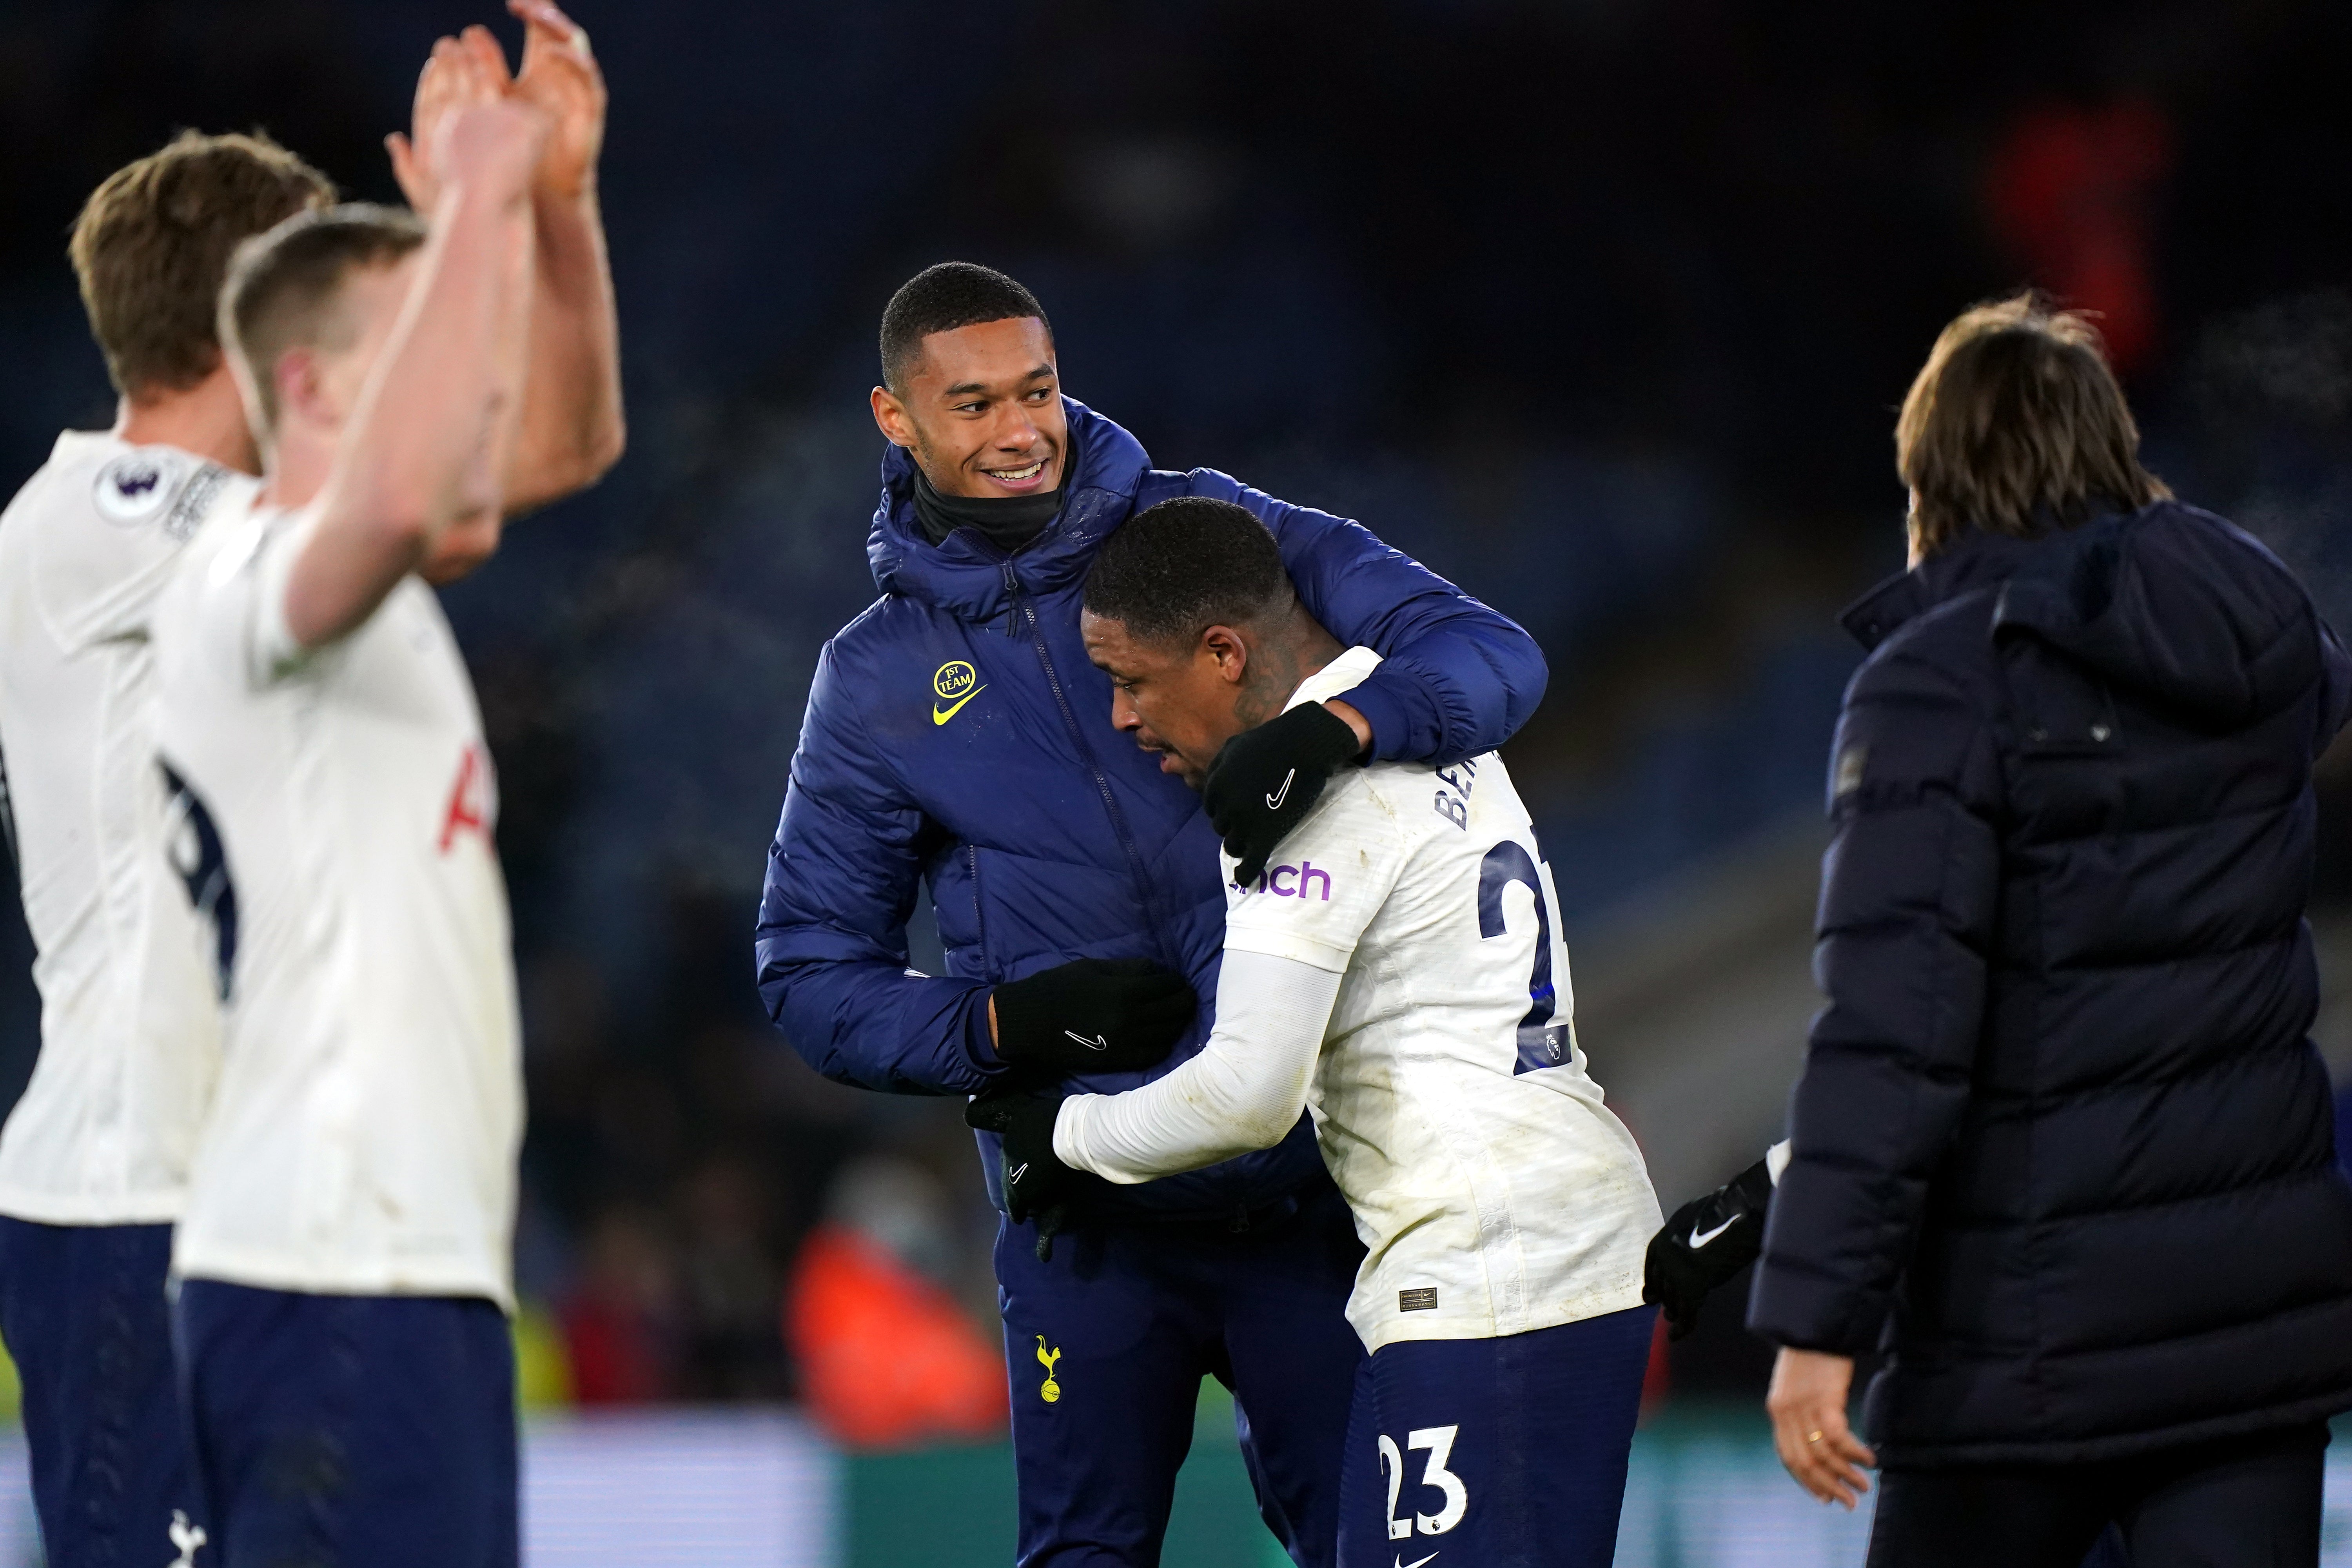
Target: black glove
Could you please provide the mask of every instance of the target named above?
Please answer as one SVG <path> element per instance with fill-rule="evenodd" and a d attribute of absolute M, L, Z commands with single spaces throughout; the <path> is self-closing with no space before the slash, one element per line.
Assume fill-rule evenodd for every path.
<path fill-rule="evenodd" d="M 1277 845 L 1305 816 L 1320 795 L 1330 775 L 1340 766 L 1356 759 L 1360 749 L 1351 726 L 1318 701 L 1300 704 L 1225 742 L 1211 764 L 1202 785 L 1203 807 L 1225 850 L 1240 862 L 1235 879 L 1245 887 L 1258 879 Z"/>
<path fill-rule="evenodd" d="M 1084 1180 L 1083 1174 L 1062 1163 L 1053 1152 L 1054 1129 L 1063 1096 L 1054 1093 L 1012 1092 L 985 1095 L 969 1102 L 964 1117 L 969 1126 L 998 1134 L 1002 1143 L 1002 1183 L 1009 1218 L 1017 1225 L 1036 1216 L 1038 1234 L 1036 1251 L 1040 1261 L 1050 1260 L 1053 1239 L 1066 1220 L 1070 1203 Z"/>
<path fill-rule="evenodd" d="M 997 1056 L 1009 1064 L 1044 1068 L 1056 1073 L 1140 1070 L 1161 1061 L 1194 1019 L 1198 998 L 1186 979 L 1149 961 L 1081 959 L 993 988 Z"/>
<path fill-rule="evenodd" d="M 1773 1185 L 1767 1163 L 1761 1160 L 1724 1186 L 1680 1207 L 1648 1245 L 1643 1300 L 1660 1305 L 1670 1326 L 1670 1340 L 1679 1341 L 1695 1330 L 1706 1296 L 1735 1277 L 1759 1255 Z"/>

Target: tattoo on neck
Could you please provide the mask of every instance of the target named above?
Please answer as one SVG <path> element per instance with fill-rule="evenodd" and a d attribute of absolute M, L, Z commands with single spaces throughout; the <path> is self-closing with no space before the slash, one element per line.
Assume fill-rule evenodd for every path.
<path fill-rule="evenodd" d="M 1340 643 L 1294 600 L 1287 626 L 1251 648 L 1251 660 L 1235 700 L 1235 718 L 1244 729 L 1253 728 L 1277 715 L 1304 679 L 1330 662 L 1342 649 Z"/>
<path fill-rule="evenodd" d="M 1268 647 L 1258 649 L 1246 672 L 1235 702 L 1235 716 L 1244 728 L 1254 728 L 1277 714 L 1303 679 L 1295 648 Z"/>

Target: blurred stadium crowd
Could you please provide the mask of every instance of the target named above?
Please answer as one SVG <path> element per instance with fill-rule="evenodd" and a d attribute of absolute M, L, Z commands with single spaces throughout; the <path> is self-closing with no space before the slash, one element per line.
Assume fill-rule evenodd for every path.
<path fill-rule="evenodd" d="M 579 1403 L 815 1396 L 853 1438 L 991 1430 L 1003 1405 L 985 1246 L 993 1226 L 954 1106 L 859 1094 L 822 1082 L 773 1038 L 751 991 L 749 929 L 816 650 L 874 593 L 862 550 L 880 447 L 865 406 L 881 302 L 921 264 L 962 256 L 1019 276 L 1052 312 L 1068 388 L 1139 435 L 1161 467 L 1208 465 L 1365 523 L 1523 622 L 1550 656 L 1551 695 L 1511 752 L 1574 930 L 1605 952 L 1613 921 L 1656 888 L 1686 889 L 1665 922 L 1705 920 L 1706 874 L 1765 839 L 1807 841 L 1839 689 L 1857 658 L 1831 622 L 1841 600 L 1901 560 L 1891 411 L 1937 327 L 1961 305 L 2027 280 L 2103 314 L 2161 475 L 2263 535 L 2303 573 L 2339 628 L 2352 625 L 2352 111 L 2335 82 L 2352 15 L 2326 3 L 1726 6 L 1703 0 L 1388 0 L 1137 4 L 599 6 L 583 0 L 618 108 L 604 174 L 635 441 L 605 485 L 527 528 L 447 602 L 474 666 L 502 780 L 500 845 L 514 900 L 531 1100 L 520 1255 L 530 1389 Z M 97 179 L 182 126 L 268 129 L 364 197 L 393 195 L 379 137 L 403 121 L 418 44 L 473 15 L 436 0 L 100 0 L 72 5 L 0 4 L 0 471 L 29 473 L 60 425 L 103 426 L 110 401 L 62 256 L 65 226 Z M 21 1088 L 37 1040 L 26 941 L 11 899 L 0 971 L 0 1103 Z M 1668 1207 L 1754 1156 L 1738 1124 L 1659 1182 Z M 2328 793 L 2325 893 L 2352 899 L 2352 784 L 2338 768 Z M 1753 1376 L 1726 1322 L 1695 1342 L 1684 1382 Z"/>

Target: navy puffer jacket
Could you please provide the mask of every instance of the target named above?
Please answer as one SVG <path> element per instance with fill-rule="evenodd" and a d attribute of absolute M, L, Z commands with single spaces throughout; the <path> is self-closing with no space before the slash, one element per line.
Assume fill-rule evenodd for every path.
<path fill-rule="evenodd" d="M 1136 510 L 1177 495 L 1206 495 L 1247 507 L 1273 533 L 1305 606 L 1342 642 L 1373 647 L 1385 661 L 1348 700 L 1370 721 L 1380 758 L 1454 759 L 1493 749 L 1523 724 L 1545 689 L 1545 660 L 1524 630 L 1349 521 L 1280 500 L 1213 470 L 1156 471 L 1131 434 L 1066 398 L 1071 447 L 1063 511 L 1034 543 L 1010 557 L 966 528 L 933 545 L 913 519 L 911 459 L 888 447 L 867 551 L 882 597 L 829 641 L 819 662 L 768 865 L 756 938 L 757 980 L 772 1017 L 808 1063 L 835 1080 L 898 1093 L 976 1094 L 1004 1072 L 989 1045 L 986 1002 L 992 987 L 1077 958 L 1149 958 L 1188 976 L 1204 1003 L 1194 1026 L 1152 1072 L 1073 1076 L 1073 1092 L 1115 1093 L 1171 1070 L 1206 1042 L 1221 963 L 1225 909 L 1217 839 L 1192 792 L 1112 726 L 1109 680 L 1087 660 L 1078 629 L 1083 580 L 1103 542 Z M 1282 1144 L 1193 1173 L 1097 1192 L 1098 1208 L 1152 1217 L 1239 1219 L 1328 1182 L 1306 1117 Z M 927 889 L 945 948 L 944 975 L 911 973 L 905 926 Z M 985 1173 L 1001 1206 L 996 1135 L 979 1133 Z"/>
<path fill-rule="evenodd" d="M 1887 1465 L 2084 1461 L 2321 1417 L 2352 1406 L 2352 1191 L 2334 1159 L 2329 1080 L 2306 1033 L 2317 1009 L 2317 976 L 2304 910 L 2314 864 L 2313 761 L 2345 721 L 2352 664 L 2287 570 L 2251 538 L 2212 515 L 2168 501 L 2029 542 L 1974 531 L 1850 611 L 1846 624 L 1874 650 L 1850 686 L 1832 761 L 1832 845 L 1824 862 L 1815 967 L 1829 1005 L 1816 1022 L 1791 1110 L 1792 1157 L 1777 1192 L 1750 1303 L 1750 1327 L 1778 1343 L 1847 1354 L 1891 1353 L 1867 1394 L 1864 1428 Z"/>

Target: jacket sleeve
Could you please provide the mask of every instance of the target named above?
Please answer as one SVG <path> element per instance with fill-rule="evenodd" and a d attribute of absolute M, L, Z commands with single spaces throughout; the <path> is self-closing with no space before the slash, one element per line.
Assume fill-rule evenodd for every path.
<path fill-rule="evenodd" d="M 1777 1186 L 1749 1302 L 1749 1328 L 1777 1343 L 1853 1356 L 1874 1350 L 1921 1222 L 1929 1180 L 1966 1110 L 1980 1029 L 1999 888 L 1998 761 L 1980 705 L 1946 671 L 1900 654 L 1866 664 L 1849 690 L 1832 755 L 1832 844 L 1825 858 L 1817 921 L 1816 973 L 1829 1004 L 1815 1022 L 1790 1110 L 1790 1156 Z"/>
<path fill-rule="evenodd" d="M 2319 625 L 2322 661 L 2322 684 L 2318 729 L 2314 746 L 2315 760 L 2330 747 L 2352 713 L 2352 659 L 2336 633 L 2322 620 Z"/>
<path fill-rule="evenodd" d="M 1370 646 L 1384 658 L 1380 668 L 1345 698 L 1370 722 L 1373 759 L 1451 762 L 1494 749 L 1519 730 L 1541 699 L 1549 677 L 1545 658 L 1531 637 L 1515 623 L 1385 543 L 1360 524 L 1276 499 L 1212 469 L 1191 474 L 1192 492 L 1242 504 L 1257 515 L 1274 535 L 1307 611 L 1344 644 Z"/>
<path fill-rule="evenodd" d="M 835 645 L 828 645 L 817 670 L 779 826 L 768 858 L 755 945 L 758 984 L 770 1016 L 808 1064 L 835 1081 L 893 1092 L 946 1094 L 976 1092 L 1003 1069 L 988 1047 L 986 984 L 925 976 L 908 969 L 906 925 L 919 890 L 929 825 L 875 752 L 857 717 L 857 694 L 843 678 Z"/>

